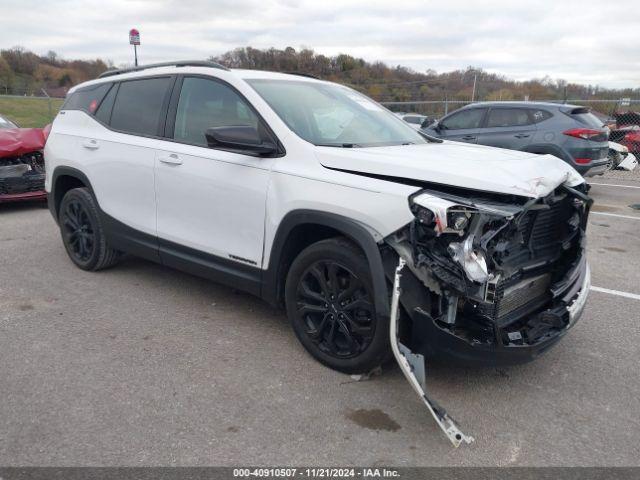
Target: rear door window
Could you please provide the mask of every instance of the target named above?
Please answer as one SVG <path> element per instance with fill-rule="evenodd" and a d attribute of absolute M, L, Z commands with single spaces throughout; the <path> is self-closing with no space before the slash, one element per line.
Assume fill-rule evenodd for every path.
<path fill-rule="evenodd" d="M 475 129 L 480 127 L 485 113 L 486 109 L 482 108 L 476 108 L 461 111 L 453 114 L 441 122 L 442 126 L 449 130 L 468 129 Z"/>
<path fill-rule="evenodd" d="M 533 123 L 532 119 L 529 117 L 527 109 L 510 108 L 492 108 L 489 112 L 486 124 L 486 128 L 506 127 L 525 126 Z"/>
<path fill-rule="evenodd" d="M 109 90 L 112 85 L 111 82 L 85 87 L 74 92 L 67 98 L 61 109 L 62 110 L 81 110 L 91 114 L 95 113 L 100 103 Z"/>
<path fill-rule="evenodd" d="M 126 81 L 120 83 L 111 114 L 110 125 L 113 129 L 127 133 L 146 136 L 154 136 L 159 135 L 160 122 L 163 111 L 163 107 L 168 99 L 168 95 L 174 78 L 168 77 L 160 77 Z"/>

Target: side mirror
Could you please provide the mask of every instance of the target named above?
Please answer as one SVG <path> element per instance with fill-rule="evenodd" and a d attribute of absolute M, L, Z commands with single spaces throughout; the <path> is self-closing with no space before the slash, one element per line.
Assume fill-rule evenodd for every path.
<path fill-rule="evenodd" d="M 263 139 L 256 128 L 252 126 L 223 126 L 219 127 L 212 127 L 206 130 L 205 135 L 209 147 L 223 149 L 260 156 L 270 155 L 278 151 L 277 145 L 270 141 Z"/>
<path fill-rule="evenodd" d="M 423 122 L 422 122 L 420 127 L 421 129 L 425 129 L 428 128 L 431 123 L 431 121 L 427 116 Z"/>

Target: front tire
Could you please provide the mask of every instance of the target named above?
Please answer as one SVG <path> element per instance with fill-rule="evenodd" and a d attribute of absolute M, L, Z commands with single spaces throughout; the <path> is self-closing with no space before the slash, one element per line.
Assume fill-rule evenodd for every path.
<path fill-rule="evenodd" d="M 359 248 L 345 238 L 332 238 L 315 243 L 303 250 L 294 261 L 288 273 L 285 286 L 285 299 L 287 314 L 297 337 L 308 352 L 327 367 L 349 374 L 367 373 L 379 366 L 389 357 L 389 319 L 378 318 L 375 306 L 371 276 L 367 259 Z"/>
<path fill-rule="evenodd" d="M 61 202 L 58 217 L 62 240 L 68 255 L 75 265 L 84 270 L 95 271 L 107 268 L 115 264 L 121 256 L 120 252 L 111 248 L 108 244 L 100 218 L 96 202 L 88 189 L 83 187 L 69 190 L 64 196 Z"/>

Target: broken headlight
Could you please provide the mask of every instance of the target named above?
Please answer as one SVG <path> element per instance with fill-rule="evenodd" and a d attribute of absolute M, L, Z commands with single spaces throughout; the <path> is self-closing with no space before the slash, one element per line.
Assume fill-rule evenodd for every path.
<path fill-rule="evenodd" d="M 445 249 L 452 261 L 460 265 L 469 279 L 474 282 L 483 283 L 490 279 L 485 253 L 474 244 L 475 235 L 472 231 L 478 223 L 473 221 L 479 212 L 476 208 L 467 206 L 428 194 L 422 194 L 413 198 L 412 209 L 417 220 L 429 233 L 443 239 L 447 238 L 446 234 L 450 234 L 452 240 Z M 461 237 L 466 237 L 461 241 L 454 241 Z"/>
<path fill-rule="evenodd" d="M 485 282 L 490 278 L 488 270 L 486 258 L 483 251 L 474 247 L 473 243 L 475 235 L 471 234 L 462 242 L 454 242 L 449 245 L 448 251 L 454 261 L 461 265 L 470 280 L 481 283 Z"/>

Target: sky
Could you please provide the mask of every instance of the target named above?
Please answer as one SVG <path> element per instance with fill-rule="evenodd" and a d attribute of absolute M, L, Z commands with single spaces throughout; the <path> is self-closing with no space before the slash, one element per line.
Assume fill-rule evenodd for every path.
<path fill-rule="evenodd" d="M 179 59 L 202 59 L 242 46 L 261 48 L 307 47 L 327 55 L 346 53 L 371 61 L 380 60 L 392 66 L 403 65 L 420 72 L 431 68 L 439 72 L 475 66 L 518 80 L 545 77 L 560 78 L 571 82 L 617 88 L 623 87 L 640 88 L 640 14 L 637 1 L 567 0 L 508 1 L 438 0 L 407 1 L 401 0 L 118 0 L 0 0 L 0 47 L 22 46 L 39 54 L 52 50 L 64 58 L 109 59 L 117 65 L 133 62 L 133 52 L 128 43 L 128 30 L 135 27 L 141 32 L 140 63 L 146 63 Z"/>

